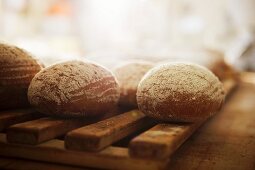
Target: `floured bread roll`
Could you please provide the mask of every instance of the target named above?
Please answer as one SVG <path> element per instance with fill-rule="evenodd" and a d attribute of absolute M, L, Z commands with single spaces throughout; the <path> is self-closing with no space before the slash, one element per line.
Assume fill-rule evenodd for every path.
<path fill-rule="evenodd" d="M 136 98 L 137 87 L 140 81 L 145 74 L 154 66 L 152 63 L 143 61 L 132 61 L 134 62 L 129 62 L 117 67 L 114 71 L 114 73 L 119 83 L 120 87 L 120 102 L 119 100 L 120 105 L 128 107 L 133 107 L 131 108 L 137 107 L 137 103 Z"/>
<path fill-rule="evenodd" d="M 27 89 L 32 79 L 36 73 L 40 71 L 42 67 L 37 60 L 32 57 L 28 52 L 15 46 L 0 43 L 0 68 L 1 66 L 0 73 L 0 110 L 7 109 L 13 109 L 23 107 L 25 107 L 29 105 L 27 98 Z"/>
<path fill-rule="evenodd" d="M 29 102 L 41 112 L 52 116 L 69 117 L 94 116 L 103 114 L 117 105 L 119 98 L 119 87 L 115 78 L 110 71 L 96 64 L 90 62 L 76 61 L 68 61 L 66 62 L 60 63 L 49 67 L 36 74 L 31 83 L 28 90 L 28 96 Z"/>
<path fill-rule="evenodd" d="M 137 94 L 138 108 L 150 117 L 165 121 L 170 121 L 193 122 L 205 119 L 212 115 L 221 108 L 224 101 L 225 96 L 222 83 L 219 80 L 211 71 L 199 65 L 186 63 L 168 63 L 154 68 L 145 75 L 139 84 Z"/>

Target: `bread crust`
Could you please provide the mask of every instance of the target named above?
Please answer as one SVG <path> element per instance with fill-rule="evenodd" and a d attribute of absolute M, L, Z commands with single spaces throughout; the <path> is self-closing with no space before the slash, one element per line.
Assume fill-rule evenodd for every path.
<path fill-rule="evenodd" d="M 128 62 L 119 66 L 114 69 L 114 73 L 119 83 L 120 87 L 120 97 L 119 104 L 122 106 L 132 108 L 136 108 L 137 106 L 136 94 L 138 85 L 143 76 L 154 66 L 152 63 L 144 61 L 131 61 L 133 62 Z"/>
<path fill-rule="evenodd" d="M 112 73 L 103 67 L 87 61 L 86 62 L 80 61 L 68 61 L 62 63 L 56 64 L 41 71 L 33 79 L 28 90 L 28 96 L 29 102 L 41 112 L 52 116 L 65 117 L 83 117 L 100 115 L 115 107 L 119 98 L 119 87 L 117 82 Z"/>
<path fill-rule="evenodd" d="M 154 68 L 145 75 L 139 84 L 137 94 L 138 108 L 150 117 L 160 120 L 166 121 L 189 122 L 194 122 L 203 120 L 211 116 L 220 109 L 224 101 L 225 95 L 222 83 L 219 80 L 211 71 L 199 65 L 188 63 L 168 63 Z"/>
<path fill-rule="evenodd" d="M 42 69 L 42 65 L 30 54 L 26 51 L 22 49 L 15 46 L 0 43 L 0 67 L 1 65 L 0 73 L 0 89 L 1 99 L 0 110 L 7 109 L 13 109 L 23 107 L 28 107 L 27 93 L 27 89 L 34 75 Z"/>

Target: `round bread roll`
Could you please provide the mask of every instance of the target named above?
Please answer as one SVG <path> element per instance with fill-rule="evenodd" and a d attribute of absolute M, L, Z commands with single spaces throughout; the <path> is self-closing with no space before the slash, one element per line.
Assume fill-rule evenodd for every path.
<path fill-rule="evenodd" d="M 132 61 L 134 62 L 129 62 L 122 65 L 118 67 L 114 70 L 115 75 L 119 83 L 120 87 L 120 99 L 119 104 L 123 106 L 130 107 L 135 108 L 133 107 L 137 107 L 137 103 L 136 98 L 137 87 L 139 83 L 142 78 L 153 66 L 153 64 L 149 62 L 141 61 Z"/>
<path fill-rule="evenodd" d="M 30 83 L 35 74 L 40 71 L 42 67 L 37 60 L 32 57 L 28 52 L 15 46 L 0 43 L 0 67 L 1 65 L 0 74 L 0 110 L 7 109 L 11 109 L 25 107 L 29 105 L 27 98 L 27 90 Z"/>
<path fill-rule="evenodd" d="M 107 111 L 114 108 L 117 104 L 119 99 L 119 87 L 115 78 L 110 71 L 94 63 L 79 61 L 68 61 L 61 63 L 49 67 L 36 74 L 31 83 L 28 90 L 28 96 L 29 102 L 41 112 L 52 116 L 67 117 L 73 117 L 94 116 L 103 114 Z"/>
<path fill-rule="evenodd" d="M 160 120 L 167 121 L 190 122 L 196 122 L 207 118 L 220 109 L 224 101 L 225 96 L 223 86 L 217 77 L 209 70 L 199 65 L 188 63 L 168 63 L 154 68 L 145 75 L 139 84 L 137 92 L 137 100 L 139 109 L 150 117 Z"/>

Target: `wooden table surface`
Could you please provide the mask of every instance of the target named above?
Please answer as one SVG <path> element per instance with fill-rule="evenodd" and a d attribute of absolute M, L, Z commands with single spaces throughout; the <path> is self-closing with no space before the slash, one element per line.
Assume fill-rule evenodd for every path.
<path fill-rule="evenodd" d="M 223 109 L 216 115 L 208 121 L 191 137 L 179 148 L 173 156 L 168 169 L 189 169 L 224 170 L 255 170 L 255 84 L 241 83 L 226 103 Z M 7 169 L 24 169 L 28 170 L 33 169 L 45 169 L 64 170 L 69 169 L 74 170 L 85 169 L 83 168 L 75 167 L 32 161 L 0 157 L 0 167 Z"/>

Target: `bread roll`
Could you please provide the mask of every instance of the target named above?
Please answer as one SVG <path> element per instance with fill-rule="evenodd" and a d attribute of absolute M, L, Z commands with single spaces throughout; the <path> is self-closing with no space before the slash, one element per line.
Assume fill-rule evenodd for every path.
<path fill-rule="evenodd" d="M 73 117 L 94 116 L 103 114 L 116 106 L 119 98 L 119 87 L 115 78 L 110 71 L 96 64 L 86 61 L 87 62 L 77 61 L 68 61 L 66 62 L 60 63 L 47 68 L 36 74 L 31 83 L 28 90 L 28 96 L 29 102 L 41 112 L 52 116 L 67 117 Z"/>
<path fill-rule="evenodd" d="M 0 67 L 1 65 L 0 74 L 0 110 L 7 109 L 24 107 L 28 106 L 27 93 L 27 89 L 32 79 L 36 73 L 40 71 L 42 67 L 34 57 L 24 50 L 14 46 L 0 43 Z"/>
<path fill-rule="evenodd" d="M 149 62 L 141 61 L 132 61 L 134 62 L 129 62 L 115 68 L 114 73 L 119 83 L 120 87 L 120 99 L 119 104 L 122 106 L 133 108 L 137 107 L 136 94 L 138 85 L 143 76 L 153 67 L 153 64 Z"/>
<path fill-rule="evenodd" d="M 224 101 L 225 96 L 222 83 L 219 80 L 211 71 L 199 65 L 187 63 L 168 63 L 154 68 L 145 75 L 139 84 L 137 94 L 137 100 L 139 109 L 149 116 L 156 119 L 165 121 L 196 122 L 207 118 L 220 109 Z"/>

